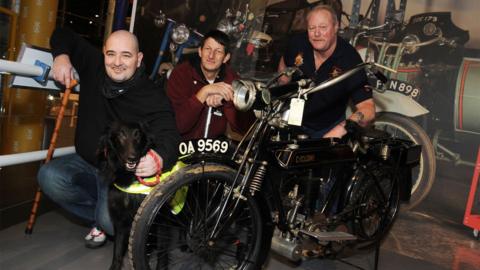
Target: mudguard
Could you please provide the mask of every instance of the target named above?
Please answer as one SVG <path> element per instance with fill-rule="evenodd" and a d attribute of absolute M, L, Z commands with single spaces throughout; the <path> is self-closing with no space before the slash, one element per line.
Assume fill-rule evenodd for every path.
<path fill-rule="evenodd" d="M 223 164 L 235 169 L 238 167 L 238 164 L 231 159 L 231 155 L 216 153 L 204 153 L 198 152 L 200 153 L 194 153 L 178 158 L 183 162 L 189 164 L 193 164 L 203 162 L 213 162 Z"/>
<path fill-rule="evenodd" d="M 373 91 L 373 97 L 375 104 L 376 108 L 376 112 L 392 112 L 400 114 L 406 116 L 410 117 L 414 117 L 422 115 L 429 113 L 429 110 L 428 110 L 411 98 L 399 93 L 392 91 L 387 90 L 383 92 Z"/>

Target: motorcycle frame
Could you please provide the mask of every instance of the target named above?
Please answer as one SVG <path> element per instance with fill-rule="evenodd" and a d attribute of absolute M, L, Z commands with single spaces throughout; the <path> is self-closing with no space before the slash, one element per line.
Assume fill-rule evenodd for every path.
<path fill-rule="evenodd" d="M 287 212 L 282 202 L 282 196 L 280 187 L 272 177 L 271 171 L 273 168 L 274 158 L 270 151 L 256 151 L 252 153 L 253 149 L 268 149 L 270 136 L 275 130 L 270 127 L 267 116 L 273 113 L 265 113 L 263 117 L 255 122 L 239 144 L 228 162 L 225 162 L 225 156 L 213 154 L 211 155 L 201 155 L 196 158 L 202 162 L 209 161 L 214 161 L 231 166 L 237 171 L 232 187 L 240 187 L 238 188 L 230 188 L 228 194 L 221 207 L 221 211 L 216 221 L 214 228 L 211 233 L 212 238 L 222 232 L 217 230 L 220 224 L 221 217 L 225 215 L 225 210 L 229 200 L 236 200 L 235 204 L 238 205 L 239 201 L 244 197 L 245 192 L 250 192 L 249 188 L 252 182 L 254 174 L 263 161 L 268 161 L 267 173 L 264 178 L 262 184 L 262 189 L 256 192 L 254 196 L 261 196 L 266 199 L 266 189 L 271 192 L 272 200 L 272 204 L 268 208 L 269 213 L 264 213 L 263 217 L 271 217 L 270 213 L 273 211 L 279 214 L 273 225 L 283 232 L 289 232 L 290 230 Z M 355 167 L 355 164 L 359 164 L 359 160 L 354 159 L 350 161 L 352 163 L 351 171 L 347 177 L 335 179 L 333 185 L 327 195 L 327 199 L 321 209 L 321 213 L 327 214 L 337 201 L 337 213 L 331 216 L 335 222 L 341 222 L 345 216 L 353 212 L 357 208 L 345 209 L 350 201 L 356 186 L 364 183 L 361 181 L 356 181 L 356 173 L 358 170 L 374 179 L 375 185 L 380 186 L 379 182 L 373 174 L 369 173 L 368 168 Z M 400 158 L 397 158 L 394 168 L 394 175 L 393 184 L 399 188 L 399 180 L 398 173 L 401 163 Z M 235 162 L 235 158 L 240 149 L 246 145 L 242 158 L 240 162 Z M 265 220 L 265 224 L 272 224 L 272 220 Z M 387 197 L 392 196 L 391 192 Z"/>
<path fill-rule="evenodd" d="M 160 46 L 159 50 L 158 55 L 155 61 L 154 66 L 150 75 L 149 78 L 153 80 L 155 77 L 159 69 L 168 46 L 171 39 L 171 34 L 178 22 L 172 19 L 168 18 L 167 21 L 166 28 L 163 35 Z M 177 45 L 178 46 L 175 51 L 172 61 L 174 65 L 178 63 L 183 53 L 183 50 L 189 46 L 195 45 L 200 41 L 198 40 L 204 36 L 202 34 L 190 28 L 190 34 L 187 41 L 181 44 Z"/>
<path fill-rule="evenodd" d="M 247 90 L 252 98 L 241 99 L 244 90 L 237 89 L 234 105 L 243 110 L 256 109 L 257 119 L 244 136 L 227 160 L 225 155 L 197 153 L 189 156 L 187 163 L 227 165 L 235 172 L 232 182 L 223 186 L 222 198 L 215 210 L 215 216 L 211 221 L 213 226 L 207 237 L 214 239 L 218 238 L 228 226 L 223 226 L 236 220 L 241 200 L 255 200 L 259 208 L 263 227 L 262 240 L 271 244 L 273 239 L 299 240 L 301 234 L 316 238 L 310 234 L 310 225 L 327 226 L 327 232 L 338 225 L 348 225 L 358 219 L 363 219 L 363 212 L 357 211 L 364 206 L 365 194 L 376 192 L 375 198 L 384 197 L 376 207 L 383 213 L 373 235 L 366 235 L 362 228 L 352 228 L 349 241 L 371 242 L 380 240 L 393 222 L 398 210 L 398 200 L 405 200 L 401 193 L 411 195 L 411 167 L 419 163 L 421 147 L 417 145 L 413 147 L 415 151 L 411 152 L 411 142 L 393 138 L 389 134 L 379 131 L 370 134 L 354 122 L 347 121 L 346 125 L 347 135 L 340 139 L 313 139 L 309 141 L 299 140 L 294 148 L 287 147 L 291 141 L 289 126 L 281 116 L 289 110 L 288 101 L 293 98 L 303 98 L 307 95 L 324 89 L 348 77 L 365 68 L 384 67 L 374 63 L 363 63 L 337 77 L 314 86 L 298 81 L 298 86 L 272 101 L 268 96 L 270 84 L 257 84 Z M 317 194 L 327 194 L 322 208 L 318 208 L 313 202 L 319 195 L 301 190 L 304 183 L 311 180 L 309 170 L 323 165 L 330 170 L 332 164 L 345 164 L 328 192 Z M 293 186 L 282 189 L 273 172 L 278 172 L 278 166 L 286 170 L 279 175 L 289 177 L 289 173 L 299 172 Z M 304 150 L 307 156 L 313 153 L 313 158 L 305 163 L 297 161 L 290 162 L 291 152 L 286 155 L 282 162 L 282 150 Z M 306 202 L 302 214 L 307 220 L 297 215 L 303 200 L 299 195 L 308 194 L 313 200 Z M 315 221 L 313 214 L 318 212 L 326 214 L 326 223 Z M 390 179 L 388 195 L 380 183 L 386 178 Z M 314 155 L 324 150 L 332 150 L 332 154 L 325 158 Z M 384 164 L 388 164 L 379 175 L 373 170 Z M 286 130 L 287 138 L 283 140 L 278 132 Z M 285 198 L 289 199 L 291 205 L 284 205 Z M 320 183 L 316 182 L 314 186 L 320 188 Z M 273 233 L 278 230 L 280 235 Z M 297 244 L 302 244 L 301 239 Z"/>

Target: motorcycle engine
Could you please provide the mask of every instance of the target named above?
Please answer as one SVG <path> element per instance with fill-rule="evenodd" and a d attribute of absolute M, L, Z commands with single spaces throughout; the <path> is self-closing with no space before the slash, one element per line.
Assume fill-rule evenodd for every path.
<path fill-rule="evenodd" d="M 329 253 L 332 246 L 331 242 L 326 242 L 319 241 L 309 236 L 309 234 L 328 231 L 332 229 L 328 223 L 328 218 L 326 214 L 322 212 L 329 191 L 334 181 L 332 169 L 309 169 L 307 170 L 290 176 L 283 180 L 281 188 L 284 208 L 287 214 L 288 232 L 282 232 L 277 229 L 272 240 L 272 249 L 293 261 L 299 260 L 302 257 L 322 257 Z M 346 227 L 340 229 L 346 232 Z"/>

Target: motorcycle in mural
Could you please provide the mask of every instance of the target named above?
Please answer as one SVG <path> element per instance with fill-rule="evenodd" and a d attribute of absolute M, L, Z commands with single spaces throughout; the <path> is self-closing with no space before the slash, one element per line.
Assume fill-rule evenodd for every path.
<path fill-rule="evenodd" d="M 344 138 L 311 139 L 297 131 L 295 119 L 302 113 L 290 107 L 293 101 L 305 99 L 306 95 L 326 88 L 365 68 L 369 69 L 377 64 L 362 64 L 337 77 L 315 86 L 306 80 L 301 80 L 288 89 L 274 86 L 276 80 L 281 74 L 265 81 L 237 80 L 233 84 L 235 94 L 234 103 L 239 110 L 254 110 L 257 119 L 232 154 L 222 154 L 230 148 L 225 141 L 206 139 L 185 142 L 180 145 L 180 152 L 187 156 L 182 160 L 189 165 L 176 172 L 152 191 L 143 202 L 135 218 L 130 238 L 129 256 L 135 269 L 260 269 L 270 249 L 293 261 L 334 256 L 346 249 L 375 247 L 388 232 L 398 213 L 400 202 L 409 200 L 411 192 L 411 172 L 420 160 L 421 147 L 409 141 L 392 137 L 389 133 L 379 130 L 362 128 L 347 120 L 347 134 Z M 291 74 L 295 68 L 289 68 L 282 74 Z"/>
<path fill-rule="evenodd" d="M 259 30 L 261 28 L 263 20 L 263 15 L 254 13 L 249 7 L 249 3 L 242 5 L 239 3 L 238 9 L 233 9 L 227 8 L 224 15 L 218 22 L 216 26 L 217 29 L 229 35 L 232 43 L 232 49 L 231 64 L 235 67 L 237 72 L 243 75 L 254 70 L 257 50 L 261 48 L 266 48 L 272 40 L 270 36 Z M 157 27 L 161 28 L 165 27 L 161 42 L 160 48 L 154 65 L 150 77 L 154 78 L 158 72 L 162 75 L 162 70 L 167 69 L 171 70 L 180 60 L 183 54 L 190 52 L 196 53 L 200 41 L 203 35 L 194 29 L 176 21 L 170 18 L 166 18 L 166 15 L 161 11 L 155 15 L 154 21 Z M 168 48 L 173 55 L 168 62 L 166 61 L 165 54 Z M 165 68 L 160 68 L 163 63 Z"/>
<path fill-rule="evenodd" d="M 387 20 L 384 25 L 371 27 L 361 26 L 352 40 L 354 45 L 362 44 L 367 46 L 361 50 L 366 58 L 390 67 L 397 72 L 387 72 L 390 81 L 385 85 L 378 81 L 372 82 L 376 89 L 374 96 L 377 105 L 378 113 L 376 124 L 378 128 L 383 128 L 401 138 L 408 138 L 423 146 L 421 161 L 414 182 L 410 207 L 417 205 L 427 196 L 435 180 L 436 158 L 446 153 L 458 162 L 460 156 L 444 147 L 438 139 L 441 132 L 452 138 L 466 133 L 475 140 L 474 135 L 478 135 L 479 127 L 472 117 L 480 100 L 474 90 L 473 84 L 480 73 L 477 67 L 480 59 L 464 58 L 463 46 L 468 40 L 468 32 L 460 29 L 453 24 L 450 12 L 433 12 L 412 16 L 406 25 L 394 20 Z M 385 36 L 385 33 L 396 33 L 392 36 Z M 454 132 L 444 132 L 453 128 Z"/>
<path fill-rule="evenodd" d="M 165 29 L 161 41 L 160 48 L 150 75 L 150 79 L 155 79 L 158 73 L 162 74 L 171 71 L 175 65 L 179 62 L 184 53 L 190 53 L 185 50 L 191 47 L 194 49 L 189 51 L 195 53 L 196 53 L 200 40 L 203 36 L 202 34 L 193 29 L 188 27 L 184 23 L 179 23 L 170 18 L 167 18 L 165 14 L 160 10 L 158 14 L 155 15 L 154 21 L 156 26 L 160 28 L 165 27 Z M 168 64 L 164 62 L 167 50 L 167 46 L 169 51 L 171 54 Z M 162 69 L 162 62 L 164 66 Z"/>

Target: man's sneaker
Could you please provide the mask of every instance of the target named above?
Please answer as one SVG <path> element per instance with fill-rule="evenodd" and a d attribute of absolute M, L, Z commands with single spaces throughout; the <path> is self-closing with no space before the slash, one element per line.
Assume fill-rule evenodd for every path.
<path fill-rule="evenodd" d="M 104 232 L 100 230 L 95 227 L 93 227 L 90 232 L 89 232 L 85 238 L 85 244 L 87 248 L 93 248 L 91 249 L 97 248 L 103 246 L 106 242 L 106 236 Z"/>

